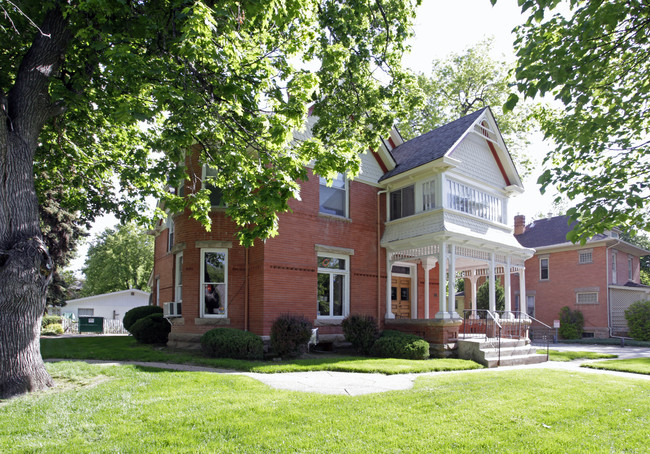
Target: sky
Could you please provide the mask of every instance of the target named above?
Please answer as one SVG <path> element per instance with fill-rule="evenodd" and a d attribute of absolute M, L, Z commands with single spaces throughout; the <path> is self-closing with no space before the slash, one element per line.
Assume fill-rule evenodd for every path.
<path fill-rule="evenodd" d="M 429 74 L 433 59 L 443 59 L 451 53 L 459 53 L 488 37 L 492 37 L 494 48 L 492 58 L 515 61 L 513 46 L 514 35 L 510 32 L 527 18 L 522 16 L 516 0 L 499 0 L 493 8 L 489 0 L 424 0 L 418 10 L 414 26 L 415 36 L 411 42 L 412 50 L 403 60 L 404 65 L 417 72 Z M 541 172 L 539 164 L 537 170 L 524 180 L 525 193 L 509 200 L 509 226 L 513 224 L 514 215 L 523 213 L 528 221 L 538 214 L 548 212 L 552 206 L 552 195 L 542 196 L 535 181 Z M 549 149 L 549 145 L 542 142 L 540 135 L 534 135 L 527 154 L 538 164 Z M 108 227 L 114 227 L 117 223 L 116 217 L 110 215 L 98 219 L 91 230 L 89 240 Z M 79 251 L 75 260 L 71 263 L 70 268 L 74 270 L 80 270 L 84 263 L 87 250 L 87 243 Z"/>

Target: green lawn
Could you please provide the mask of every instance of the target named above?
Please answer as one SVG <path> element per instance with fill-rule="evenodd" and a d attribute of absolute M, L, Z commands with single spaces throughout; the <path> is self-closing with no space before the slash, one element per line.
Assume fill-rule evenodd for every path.
<path fill-rule="evenodd" d="M 650 381 L 591 374 L 546 370 L 487 371 L 483 373 L 438 374 L 419 378 L 412 390 L 348 397 L 274 390 L 248 377 L 207 373 L 179 372 L 130 366 L 103 366 L 77 362 L 63 362 L 46 365 L 58 384 L 54 390 L 0 402 L 0 452 L 7 453 L 115 453 L 179 452 L 204 453 L 352 453 L 385 452 L 420 453 L 443 452 L 464 453 L 543 452 L 554 453 L 647 452 L 647 428 L 650 424 Z"/>
<path fill-rule="evenodd" d="M 43 358 L 76 359 L 92 359 L 103 360 L 160 362 L 180 364 L 189 364 L 251 372 L 269 373 L 305 371 L 334 371 L 394 374 L 477 369 L 484 367 L 474 362 L 456 359 L 407 360 L 399 359 L 383 359 L 347 356 L 325 356 L 321 358 L 275 362 L 249 361 L 206 357 L 198 353 L 173 353 L 164 348 L 138 344 L 132 337 L 120 336 L 99 336 L 93 337 L 59 338 L 41 338 L 41 350 Z"/>
<path fill-rule="evenodd" d="M 603 359 L 616 358 L 619 356 L 612 354 L 606 354 L 593 352 L 581 351 L 567 351 L 549 350 L 549 360 L 552 361 L 566 362 L 579 359 Z M 546 349 L 538 349 L 537 352 L 539 354 L 546 354 Z"/>
<path fill-rule="evenodd" d="M 633 359 L 627 359 L 608 361 L 604 361 L 593 363 L 584 364 L 581 366 L 595 369 L 601 369 L 642 374 L 650 375 L 650 358 L 635 358 Z"/>

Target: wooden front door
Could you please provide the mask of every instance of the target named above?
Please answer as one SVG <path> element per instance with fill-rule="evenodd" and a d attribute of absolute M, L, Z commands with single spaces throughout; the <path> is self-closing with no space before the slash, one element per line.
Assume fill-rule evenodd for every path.
<path fill-rule="evenodd" d="M 396 318 L 411 318 L 411 278 L 407 277 L 392 277 L 391 294 L 391 309 Z"/>

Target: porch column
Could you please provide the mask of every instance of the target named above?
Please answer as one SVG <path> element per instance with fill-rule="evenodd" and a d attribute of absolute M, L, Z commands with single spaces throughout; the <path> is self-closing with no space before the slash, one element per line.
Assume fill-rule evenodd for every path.
<path fill-rule="evenodd" d="M 386 266 L 387 275 L 386 294 L 386 308 L 385 319 L 394 319 L 395 315 L 392 312 L 392 307 L 391 309 L 392 301 L 392 263 L 390 259 L 390 253 L 391 252 L 387 251 Z"/>
<path fill-rule="evenodd" d="M 523 315 L 527 315 L 527 302 L 525 282 L 525 266 L 522 266 L 519 271 L 520 293 L 520 311 Z"/>
<path fill-rule="evenodd" d="M 512 318 L 511 307 L 511 268 L 511 257 L 508 255 L 506 258 L 506 263 L 504 273 L 504 283 L 505 299 L 504 316 L 508 318 Z"/>
<path fill-rule="evenodd" d="M 495 292 L 496 288 L 495 283 L 495 255 L 492 251 L 489 256 L 490 260 L 489 265 L 489 310 L 493 312 L 496 310 L 496 301 Z"/>
<path fill-rule="evenodd" d="M 434 317 L 437 319 L 443 319 L 448 318 L 449 314 L 447 312 L 447 300 L 445 296 L 446 283 L 447 279 L 447 272 L 446 268 L 447 264 L 446 255 L 446 249 L 447 243 L 444 242 L 440 244 L 440 249 L 438 261 L 439 269 L 439 310 Z"/>
<path fill-rule="evenodd" d="M 435 263 L 430 257 L 428 257 L 422 261 L 422 265 L 424 270 L 424 319 L 430 319 L 430 292 L 429 288 L 430 270 L 434 267 Z"/>
<path fill-rule="evenodd" d="M 471 272 L 470 280 L 471 288 L 471 308 L 472 312 L 470 318 L 474 319 L 478 318 L 477 309 L 477 283 L 478 279 L 477 270 L 473 269 Z"/>
<path fill-rule="evenodd" d="M 455 266 L 456 254 L 455 245 L 450 245 L 451 251 L 449 265 L 448 298 L 448 307 L 450 318 L 459 318 L 459 316 L 455 309 L 455 273 L 456 275 Z"/>

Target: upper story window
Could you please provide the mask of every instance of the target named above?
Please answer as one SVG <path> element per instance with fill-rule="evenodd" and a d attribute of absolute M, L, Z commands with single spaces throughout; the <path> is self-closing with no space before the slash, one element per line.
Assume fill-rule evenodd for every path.
<path fill-rule="evenodd" d="M 579 264 L 583 264 L 592 263 L 593 261 L 593 257 L 592 250 L 590 249 L 588 250 L 584 250 L 578 251 L 579 259 Z"/>
<path fill-rule="evenodd" d="M 616 252 L 612 252 L 612 282 L 613 284 L 617 284 L 617 256 Z"/>
<path fill-rule="evenodd" d="M 415 214 L 415 189 L 414 185 L 412 185 L 395 191 L 390 192 L 390 220 L 394 220 Z"/>
<path fill-rule="evenodd" d="M 427 211 L 435 208 L 435 186 L 436 180 L 432 180 L 428 181 L 422 183 L 422 210 Z"/>
<path fill-rule="evenodd" d="M 540 258 L 540 280 L 549 280 L 549 258 Z"/>
<path fill-rule="evenodd" d="M 327 181 L 324 177 L 319 177 L 319 211 L 320 213 L 344 217 L 348 217 L 348 192 L 349 186 L 344 175 L 342 174 L 337 174 L 333 180 L 331 186 L 327 186 Z"/>
<path fill-rule="evenodd" d="M 184 254 L 180 253 L 176 255 L 175 262 L 175 289 L 174 296 L 175 294 L 174 302 L 182 302 L 182 281 L 183 255 Z"/>
<path fill-rule="evenodd" d="M 211 183 L 210 178 L 218 176 L 218 170 L 210 167 L 204 164 L 202 178 L 203 184 L 203 188 L 210 190 L 210 194 L 209 199 L 212 207 L 224 207 L 225 205 L 222 199 L 223 193 L 222 189 L 218 187 Z"/>
<path fill-rule="evenodd" d="M 632 256 L 628 256 L 628 280 L 631 281 L 633 280 L 633 260 Z"/>
<path fill-rule="evenodd" d="M 448 180 L 448 207 L 452 209 L 473 215 L 490 221 L 502 223 L 503 219 L 502 201 L 500 198 L 452 180 Z"/>
<path fill-rule="evenodd" d="M 167 219 L 168 229 L 168 238 L 167 251 L 171 251 L 172 248 L 174 244 L 175 224 L 173 220 L 172 220 L 170 215 Z"/>

